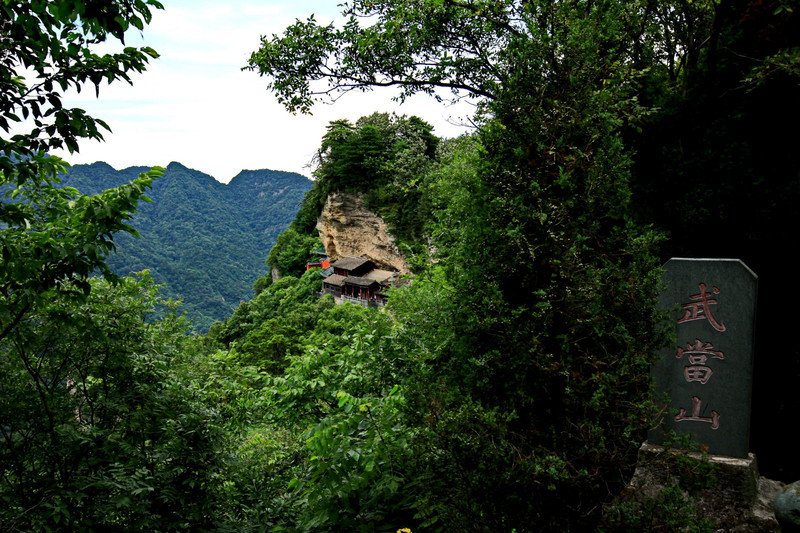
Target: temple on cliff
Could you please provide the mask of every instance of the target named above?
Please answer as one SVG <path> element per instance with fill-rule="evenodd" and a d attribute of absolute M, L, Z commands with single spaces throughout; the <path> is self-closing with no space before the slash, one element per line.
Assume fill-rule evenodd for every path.
<path fill-rule="evenodd" d="M 366 306 L 383 307 L 386 302 L 385 289 L 391 286 L 399 273 L 392 271 L 377 269 L 372 261 L 363 257 L 347 256 L 331 264 L 329 269 L 320 271 L 324 277 L 321 295 L 331 294 L 338 303 L 349 301 Z"/>

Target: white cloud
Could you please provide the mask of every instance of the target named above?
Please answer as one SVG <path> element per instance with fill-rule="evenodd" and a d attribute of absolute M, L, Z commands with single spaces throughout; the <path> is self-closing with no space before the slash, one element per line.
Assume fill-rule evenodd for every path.
<path fill-rule="evenodd" d="M 328 121 L 340 118 L 354 119 L 376 111 L 395 111 L 401 114 L 418 115 L 434 125 L 439 136 L 456 136 L 465 130 L 447 123 L 449 118 L 464 118 L 472 113 L 467 105 L 448 108 L 428 97 L 414 97 L 401 107 L 390 99 L 397 92 L 389 90 L 346 94 L 334 105 L 318 105 L 313 116 L 293 115 L 285 111 L 265 88 L 267 82 L 254 73 L 241 71 L 251 52 L 257 49 L 262 35 L 279 34 L 297 18 L 304 19 L 314 12 L 319 22 L 326 22 L 338 17 L 337 0 L 296 2 L 243 0 L 229 3 L 205 0 L 166 0 L 164 12 L 155 12 L 152 23 L 144 30 L 144 43 L 156 49 L 161 55 L 144 74 L 135 76 L 133 87 L 118 83 L 102 88 L 99 101 L 91 89 L 73 97 L 70 102 L 107 121 L 113 130 L 104 143 L 82 142 L 80 154 L 57 153 L 72 163 L 85 163 L 103 160 L 117 168 L 139 165 L 165 165 L 174 160 L 228 182 L 242 169 L 268 168 L 311 174 L 307 166 L 319 145 Z M 128 37 L 128 45 L 141 45 L 142 39 L 138 33 Z"/>

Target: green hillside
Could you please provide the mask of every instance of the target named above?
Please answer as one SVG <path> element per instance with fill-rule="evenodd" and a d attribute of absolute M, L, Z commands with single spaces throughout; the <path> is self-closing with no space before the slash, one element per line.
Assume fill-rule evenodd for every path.
<path fill-rule="evenodd" d="M 132 224 L 139 231 L 141 239 L 123 233 L 116 237 L 117 251 L 109 260 L 112 271 L 121 275 L 148 268 L 158 283 L 166 284 L 161 295 L 183 300 L 183 306 L 198 331 L 204 331 L 215 321 L 229 316 L 239 302 L 251 298 L 253 282 L 267 271 L 265 259 L 277 236 L 293 220 L 299 204 L 312 182 L 300 174 L 268 170 L 244 170 L 226 185 L 203 173 L 174 162 L 168 165 L 163 176 L 155 181 L 148 196 L 154 201 L 140 204 Z M 74 165 L 63 182 L 85 193 L 93 193 L 128 182 L 148 167 L 133 167 L 117 171 L 106 163 L 99 162 L 89 165 Z"/>

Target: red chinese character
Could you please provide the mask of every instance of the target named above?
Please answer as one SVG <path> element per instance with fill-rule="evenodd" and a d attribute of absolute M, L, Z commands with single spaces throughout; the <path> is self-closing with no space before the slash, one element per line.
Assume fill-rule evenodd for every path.
<path fill-rule="evenodd" d="M 696 365 L 692 366 L 688 366 L 684 368 L 684 374 L 686 382 L 699 382 L 704 385 L 710 378 L 713 373 L 713 371 L 709 366 Z"/>
<path fill-rule="evenodd" d="M 687 350 L 679 347 L 676 353 L 676 358 L 680 358 L 684 355 L 688 355 L 688 360 L 691 365 L 684 368 L 684 375 L 687 382 L 699 382 L 704 385 L 710 378 L 713 373 L 712 369 L 705 365 L 708 358 L 725 359 L 724 352 L 713 350 L 714 346 L 710 343 L 696 339 L 695 344 L 687 343 Z"/>
<path fill-rule="evenodd" d="M 680 358 L 684 355 L 688 355 L 689 363 L 696 364 L 704 364 L 708 357 L 720 359 L 724 359 L 726 355 L 721 351 L 715 351 L 712 343 L 703 341 L 696 339 L 694 344 L 686 343 L 687 349 L 684 349 L 679 347 L 676 353 L 676 358 Z"/>
<path fill-rule="evenodd" d="M 718 303 L 716 299 L 709 299 L 712 293 L 706 291 L 706 285 L 703 283 L 699 283 L 699 294 L 689 296 L 692 301 L 681 305 L 681 309 L 685 310 L 684 316 L 677 321 L 679 323 L 697 320 L 707 319 L 715 329 L 721 332 L 726 330 L 725 325 L 717 321 L 709 307 Z M 716 286 L 712 287 L 713 294 L 719 294 L 720 290 Z"/>
<path fill-rule="evenodd" d="M 702 400 L 694 395 L 692 398 L 693 406 L 691 416 L 686 416 L 686 411 L 684 408 L 680 408 L 679 413 L 674 418 L 675 422 L 688 421 L 696 421 L 711 423 L 711 429 L 717 430 L 719 426 L 720 413 L 712 410 L 712 417 L 701 417 L 700 414 Z"/>

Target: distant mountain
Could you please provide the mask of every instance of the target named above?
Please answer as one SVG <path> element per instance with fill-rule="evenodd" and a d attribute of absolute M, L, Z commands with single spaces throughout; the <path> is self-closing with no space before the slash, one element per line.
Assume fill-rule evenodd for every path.
<path fill-rule="evenodd" d="M 140 204 L 132 224 L 141 234 L 140 240 L 125 234 L 116 236 L 117 252 L 107 262 L 117 274 L 123 275 L 148 268 L 158 282 L 165 284 L 162 296 L 183 299 L 183 306 L 198 331 L 204 331 L 216 320 L 226 319 L 241 300 L 250 300 L 254 281 L 267 273 L 266 258 L 278 235 L 294 218 L 300 202 L 313 183 L 297 173 L 268 170 L 244 170 L 226 185 L 203 173 L 173 162 L 166 169 L 164 176 L 156 180 L 148 195 L 154 202 Z M 128 182 L 150 167 L 133 167 L 118 171 L 105 163 L 100 162 L 89 165 L 74 165 L 63 179 L 64 184 L 90 194 Z"/>

